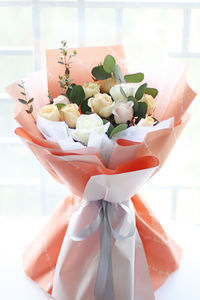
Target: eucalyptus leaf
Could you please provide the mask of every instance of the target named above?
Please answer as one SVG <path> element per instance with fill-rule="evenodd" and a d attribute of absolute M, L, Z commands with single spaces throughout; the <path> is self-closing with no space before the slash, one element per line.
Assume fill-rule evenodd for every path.
<path fill-rule="evenodd" d="M 60 61 L 57 61 L 58 63 L 64 65 L 64 62 Z"/>
<path fill-rule="evenodd" d="M 115 58 L 111 55 L 107 55 L 104 60 L 103 66 L 104 70 L 108 73 L 113 73 L 115 69 L 115 65 L 116 63 Z"/>
<path fill-rule="evenodd" d="M 104 69 L 102 65 L 98 66 L 97 66 L 93 68 L 91 72 L 94 78 L 96 78 L 98 80 L 104 80 L 109 78 L 112 77 L 110 73 L 107 73 Z"/>
<path fill-rule="evenodd" d="M 136 99 L 139 100 L 143 97 L 145 91 L 147 86 L 147 83 L 145 83 L 141 85 L 137 90 L 135 96 Z"/>
<path fill-rule="evenodd" d="M 154 99 L 158 94 L 158 90 L 154 88 L 146 88 L 145 90 L 145 94 L 151 95 Z"/>
<path fill-rule="evenodd" d="M 113 72 L 113 74 L 116 81 L 120 83 L 124 83 L 124 77 L 122 75 L 120 67 L 117 63 L 115 66 L 114 74 Z"/>
<path fill-rule="evenodd" d="M 28 104 L 32 103 L 34 100 L 34 98 L 31 98 L 28 102 Z"/>
<path fill-rule="evenodd" d="M 132 101 L 134 104 L 134 109 L 133 107 L 134 111 L 134 114 L 136 114 L 138 109 L 138 102 L 136 98 L 132 96 L 129 96 L 128 99 L 128 101 Z"/>
<path fill-rule="evenodd" d="M 144 102 L 138 102 L 138 108 L 136 112 L 137 112 L 136 116 L 138 116 L 140 118 L 145 118 L 146 116 L 147 111 L 148 107 L 146 103 Z"/>
<path fill-rule="evenodd" d="M 133 74 L 128 74 L 124 76 L 125 81 L 128 83 L 136 83 L 141 82 L 144 78 L 144 74 L 142 73 L 137 73 Z"/>
<path fill-rule="evenodd" d="M 107 132 L 108 136 L 110 137 L 111 134 L 115 127 L 114 126 L 111 122 Z"/>
<path fill-rule="evenodd" d="M 74 85 L 70 94 L 70 102 L 75 103 L 78 105 L 80 105 L 82 102 L 83 101 L 85 100 L 85 93 L 83 87 L 80 85 Z"/>
<path fill-rule="evenodd" d="M 24 88 L 23 85 L 22 85 L 18 83 L 17 85 L 21 88 Z"/>
<path fill-rule="evenodd" d="M 23 99 L 19 99 L 17 100 L 23 104 L 27 104 L 27 102 Z"/>
<path fill-rule="evenodd" d="M 26 93 L 25 92 L 21 92 L 22 95 L 26 96 Z"/>
<path fill-rule="evenodd" d="M 29 108 L 29 113 L 32 113 L 33 111 L 33 106 L 31 104 Z"/>
<path fill-rule="evenodd" d="M 125 130 L 128 126 L 127 124 L 120 124 L 112 130 L 109 136 L 110 138 L 114 137 L 112 136 L 120 132 L 121 131 Z"/>
<path fill-rule="evenodd" d="M 57 103 L 56 105 L 58 109 L 59 110 L 60 110 L 65 106 L 67 105 L 62 103 Z"/>
<path fill-rule="evenodd" d="M 122 95 L 126 98 L 127 98 L 127 96 L 125 92 L 121 86 L 120 87 L 120 91 Z"/>

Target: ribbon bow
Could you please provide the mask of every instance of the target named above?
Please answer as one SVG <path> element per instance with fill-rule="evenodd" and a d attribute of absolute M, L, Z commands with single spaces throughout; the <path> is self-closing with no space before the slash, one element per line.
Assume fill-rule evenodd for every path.
<path fill-rule="evenodd" d="M 97 274 L 95 286 L 94 291 L 94 295 L 97 300 L 114 300 L 113 281 L 112 267 L 111 252 L 111 236 L 116 240 L 124 240 L 133 236 L 135 232 L 135 225 L 133 215 L 131 209 L 123 203 L 113 203 L 103 200 L 98 200 L 94 201 L 87 201 L 83 204 L 84 208 L 90 205 L 95 202 L 99 207 L 96 218 L 89 224 L 77 233 L 72 233 L 72 226 L 74 219 L 78 217 L 79 211 L 75 212 L 69 225 L 68 229 L 68 233 L 70 237 L 73 241 L 82 241 L 88 238 L 92 235 L 99 229 L 101 233 L 100 236 L 100 255 Z M 117 229 L 114 229 L 112 224 L 113 218 L 113 211 L 118 205 L 124 212 L 126 216 L 131 218 L 130 227 L 127 234 L 120 234 L 119 231 L 124 229 L 122 227 L 123 219 L 118 221 L 121 221 Z"/>

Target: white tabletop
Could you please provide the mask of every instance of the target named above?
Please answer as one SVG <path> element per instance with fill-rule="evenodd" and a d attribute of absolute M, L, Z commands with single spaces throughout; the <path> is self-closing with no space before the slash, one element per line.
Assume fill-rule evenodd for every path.
<path fill-rule="evenodd" d="M 25 245 L 32 240 L 34 236 L 45 221 L 45 218 L 36 218 L 30 219 L 22 219 L 2 220 L 0 223 L 0 235 L 1 239 L 0 254 L 0 299 L 5 300 L 43 300 L 52 299 L 51 297 L 44 293 L 42 289 L 25 275 L 23 270 L 21 254 Z M 167 232 L 183 247 L 183 256 L 181 265 L 178 271 L 174 272 L 168 279 L 162 287 L 155 292 L 156 300 L 200 300 L 200 227 L 196 226 L 191 226 L 173 224 L 168 222 L 165 228 L 167 228 Z"/>

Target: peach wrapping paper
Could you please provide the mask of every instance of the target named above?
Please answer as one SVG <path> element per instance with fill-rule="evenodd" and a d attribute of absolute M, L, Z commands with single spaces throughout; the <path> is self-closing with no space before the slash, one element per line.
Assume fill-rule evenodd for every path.
<path fill-rule="evenodd" d="M 60 161 L 57 156 L 78 155 L 84 156 L 89 154 L 94 155 L 101 159 L 94 148 L 87 148 L 71 153 L 62 151 L 57 144 L 48 141 L 44 139 L 35 125 L 31 117 L 24 112 L 23 105 L 16 100 L 20 97 L 20 92 L 16 83 L 8 86 L 7 91 L 16 102 L 16 114 L 15 118 L 22 128 L 18 128 L 16 132 L 27 144 L 50 174 L 59 182 L 68 185 L 72 192 L 57 208 L 47 223 L 45 227 L 38 235 L 32 244 L 28 246 L 24 254 L 24 264 L 26 273 L 42 287 L 46 291 L 51 293 L 56 263 L 71 215 L 80 203 L 82 194 L 86 183 L 91 175 L 104 174 L 111 174 L 130 170 L 127 164 L 126 169 L 120 168 L 113 170 L 97 165 L 84 162 L 74 161 Z M 125 152 L 129 153 L 130 146 L 133 145 L 133 158 L 137 158 L 136 163 L 143 155 L 154 155 L 160 160 L 160 168 L 166 159 L 187 122 L 189 117 L 186 112 L 188 107 L 196 95 L 187 84 L 185 72 L 179 79 L 173 78 L 173 74 L 169 74 L 170 82 L 162 82 L 148 75 L 147 83 L 151 83 L 156 87 L 162 87 L 157 98 L 157 106 L 154 114 L 160 121 L 174 116 L 176 126 L 172 128 L 160 130 L 156 132 L 152 132 L 147 135 L 143 143 L 135 145 L 134 143 L 124 141 L 120 141 L 124 157 L 126 157 Z M 136 226 L 143 244 L 154 289 L 157 289 L 167 278 L 171 272 L 175 271 L 178 267 L 181 255 L 181 250 L 179 246 L 167 236 L 156 218 L 144 200 L 136 194 L 132 199 L 135 210 L 136 218 Z M 120 46 L 114 46 L 110 47 L 101 47 L 79 48 L 75 63 L 71 67 L 72 78 L 76 79 L 80 84 L 91 79 L 90 71 L 93 66 L 102 61 L 106 54 L 110 53 L 115 56 L 125 72 L 123 48 Z M 44 72 L 37 72 L 29 76 L 26 80 L 25 87 L 29 94 L 35 98 L 33 105 L 35 113 L 44 105 L 48 103 L 47 90 L 47 86 Z M 49 50 L 47 53 L 47 63 L 48 85 L 49 89 L 53 92 L 53 96 L 57 96 L 60 92 L 57 82 L 58 74 L 62 74 L 62 69 L 60 65 L 56 63 L 59 52 L 56 50 Z M 82 177 L 77 171 L 77 167 L 82 169 Z M 67 168 L 68 172 L 64 170 L 63 165 Z"/>

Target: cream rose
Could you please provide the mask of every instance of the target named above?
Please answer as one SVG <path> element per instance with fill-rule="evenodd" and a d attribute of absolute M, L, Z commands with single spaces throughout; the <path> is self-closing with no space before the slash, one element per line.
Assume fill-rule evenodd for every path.
<path fill-rule="evenodd" d="M 104 118 L 108 118 L 112 113 L 112 110 L 115 104 L 114 103 L 109 95 L 105 94 L 97 93 L 94 98 L 90 98 L 88 101 L 88 106 L 91 108 L 92 112 L 97 114 Z"/>
<path fill-rule="evenodd" d="M 99 93 L 100 93 L 100 85 L 98 83 L 94 82 L 86 82 L 88 83 L 84 83 L 82 87 L 83 87 L 85 93 L 85 97 L 86 99 L 90 97 L 92 97 Z"/>
<path fill-rule="evenodd" d="M 127 98 L 121 94 L 120 87 L 122 88 L 128 98 L 130 96 L 135 96 L 135 92 L 138 87 L 138 84 L 132 83 L 122 83 L 124 84 L 120 84 L 116 85 L 110 89 L 110 93 L 115 102 L 122 101 L 127 101 Z"/>
<path fill-rule="evenodd" d="M 109 79 L 101 80 L 99 82 L 101 87 L 100 88 L 101 92 L 104 93 L 109 93 L 111 88 L 114 86 L 118 84 L 116 80 L 112 78 L 107 78 Z"/>
<path fill-rule="evenodd" d="M 143 118 L 138 122 L 137 126 L 144 127 L 149 127 L 153 126 L 154 122 L 155 122 L 153 118 L 151 117 L 145 117 L 147 118 Z"/>
<path fill-rule="evenodd" d="M 139 102 L 145 102 L 147 104 L 148 110 L 147 108 L 147 113 L 148 115 L 152 115 L 156 106 L 155 100 L 154 99 L 151 95 L 145 94 L 144 94 L 142 98 Z"/>
<path fill-rule="evenodd" d="M 39 112 L 39 115 L 44 118 L 52 121 L 59 121 L 60 119 L 60 114 L 58 109 L 57 106 L 56 106 L 52 104 L 48 105 L 43 106 Z"/>
<path fill-rule="evenodd" d="M 127 121 L 131 121 L 133 117 L 133 102 L 131 101 L 118 101 L 115 105 L 114 109 L 112 111 L 116 124 L 127 123 Z"/>
<path fill-rule="evenodd" d="M 104 125 L 102 120 L 97 114 L 93 114 L 87 115 L 83 114 L 77 119 L 76 128 L 77 129 L 70 129 L 70 133 L 73 137 L 75 139 L 84 143 L 85 144 L 87 144 L 90 134 L 92 131 L 96 131 L 97 133 L 101 134 L 105 133 L 108 129 L 110 124 L 109 122 Z"/>
<path fill-rule="evenodd" d="M 61 108 L 60 112 L 61 116 L 61 120 L 66 122 L 67 125 L 71 128 L 75 128 L 76 126 L 77 119 L 79 118 L 80 114 L 79 110 L 78 109 L 78 105 L 76 104 L 69 104 Z"/>
<path fill-rule="evenodd" d="M 64 104 L 66 105 L 70 103 L 68 99 L 68 98 L 63 95 L 61 95 L 53 99 L 53 104 L 55 105 L 59 103 Z"/>

